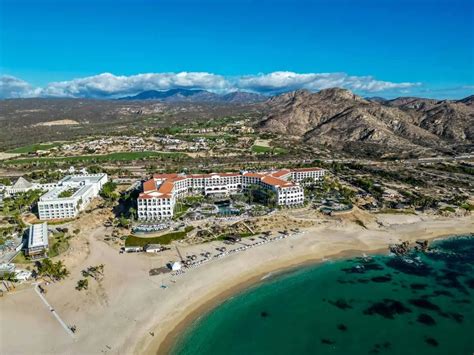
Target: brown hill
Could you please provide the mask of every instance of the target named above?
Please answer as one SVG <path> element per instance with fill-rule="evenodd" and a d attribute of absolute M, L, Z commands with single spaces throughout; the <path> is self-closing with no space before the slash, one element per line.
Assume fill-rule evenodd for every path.
<path fill-rule="evenodd" d="M 472 106 L 472 96 L 461 100 L 456 101 L 444 100 L 440 101 L 427 99 L 413 98 L 400 98 L 386 102 L 389 106 L 401 108 L 413 118 L 413 123 L 435 134 L 443 139 L 454 142 L 465 143 L 471 143 L 474 139 L 474 106 Z"/>
<path fill-rule="evenodd" d="M 437 151 L 450 152 L 455 144 L 472 145 L 472 136 L 473 108 L 463 103 L 411 98 L 402 98 L 385 102 L 364 99 L 345 89 L 333 88 L 314 93 L 301 90 L 280 95 L 267 101 L 267 114 L 259 124 L 261 130 L 294 136 L 308 143 L 323 144 L 357 154 L 359 149 L 362 154 L 382 155 L 390 153 L 413 155 L 414 154 L 433 154 Z"/>

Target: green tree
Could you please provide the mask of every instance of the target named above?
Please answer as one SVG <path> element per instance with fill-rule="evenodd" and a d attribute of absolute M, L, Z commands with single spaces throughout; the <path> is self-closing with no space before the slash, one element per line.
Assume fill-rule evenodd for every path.
<path fill-rule="evenodd" d="M 117 187 L 117 184 L 111 181 L 109 181 L 103 185 L 100 194 L 104 199 L 109 200 L 115 200 L 118 198 L 118 194 L 115 192 Z"/>
<path fill-rule="evenodd" d="M 84 289 L 85 290 L 89 289 L 88 288 L 88 279 L 82 279 L 78 281 L 76 286 L 76 290 L 80 291 Z"/>

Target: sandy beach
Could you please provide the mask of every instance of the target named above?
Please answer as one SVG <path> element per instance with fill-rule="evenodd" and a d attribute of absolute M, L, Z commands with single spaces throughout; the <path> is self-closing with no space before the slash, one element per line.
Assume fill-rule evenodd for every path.
<path fill-rule="evenodd" d="M 376 215 L 366 228 L 343 218 L 323 219 L 309 228 L 302 228 L 302 233 L 257 247 L 208 263 L 176 277 L 166 276 L 149 276 L 149 270 L 178 259 L 175 249 L 159 254 L 119 254 L 117 249 L 102 241 L 101 237 L 106 231 L 102 228 L 86 231 L 84 239 L 68 252 L 70 256 L 65 261 L 72 273 L 68 279 L 48 286 L 45 298 L 67 325 L 76 325 L 78 331 L 73 337 L 67 333 L 43 302 L 32 287 L 25 287 L 0 298 L 0 353 L 17 354 L 51 353 L 86 354 L 147 354 L 166 353 L 176 337 L 189 322 L 241 289 L 257 282 L 270 273 L 301 265 L 360 253 L 386 251 L 388 244 L 402 240 L 431 239 L 451 235 L 474 233 L 474 216 L 450 218 L 435 216 L 401 215 Z M 74 286 L 81 277 L 81 270 L 89 266 L 105 264 L 104 277 L 101 282 L 89 281 L 90 286 L 88 291 L 77 291 Z M 198 254 L 204 251 L 213 251 L 216 245 L 212 243 L 179 247 L 182 254 Z"/>

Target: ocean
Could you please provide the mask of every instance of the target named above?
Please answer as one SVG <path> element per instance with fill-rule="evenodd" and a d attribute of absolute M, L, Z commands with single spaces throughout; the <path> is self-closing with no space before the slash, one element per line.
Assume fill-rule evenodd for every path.
<path fill-rule="evenodd" d="M 430 253 L 413 252 L 405 257 L 380 255 L 325 262 L 317 265 L 308 266 L 273 276 L 225 301 L 214 309 L 193 322 L 178 339 L 171 351 L 172 355 L 203 354 L 240 354 L 417 354 L 470 355 L 474 353 L 474 235 L 450 238 L 432 243 Z"/>

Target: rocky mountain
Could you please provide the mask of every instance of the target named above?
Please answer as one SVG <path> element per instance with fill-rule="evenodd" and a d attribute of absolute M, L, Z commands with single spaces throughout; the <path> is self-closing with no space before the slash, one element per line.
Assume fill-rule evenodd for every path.
<path fill-rule="evenodd" d="M 246 104 L 266 101 L 267 97 L 263 95 L 247 92 L 238 91 L 222 95 L 221 95 L 204 90 L 174 89 L 163 91 L 151 90 L 145 91 L 133 96 L 129 96 L 118 99 L 121 100 L 127 100 L 131 101 L 140 100 L 157 100 L 165 102 L 183 102 L 206 103 L 231 103 Z"/>
<path fill-rule="evenodd" d="M 468 142 L 473 143 L 474 139 L 474 106 L 472 105 L 473 97 L 472 96 L 459 100 L 437 100 L 417 98 L 400 98 L 386 102 L 388 106 L 399 108 L 405 112 L 411 117 L 414 124 L 426 130 L 435 134 L 442 139 L 450 142 L 463 144 Z"/>
<path fill-rule="evenodd" d="M 462 103 L 463 103 L 469 106 L 473 106 L 474 104 L 474 95 L 471 95 L 463 99 L 456 101 Z"/>
<path fill-rule="evenodd" d="M 259 125 L 262 130 L 289 135 L 306 143 L 327 145 L 334 149 L 357 153 L 381 156 L 389 154 L 402 155 L 449 153 L 455 150 L 470 149 L 473 143 L 474 109 L 461 101 L 443 101 L 427 99 L 403 98 L 385 101 L 365 99 L 345 89 L 333 88 L 314 93 L 303 90 L 296 91 L 273 97 L 265 103 L 266 115 Z"/>
<path fill-rule="evenodd" d="M 255 93 L 246 92 L 240 91 L 236 91 L 223 95 L 220 97 L 223 102 L 234 103 L 254 103 L 266 101 L 268 98 L 267 96 Z"/>

